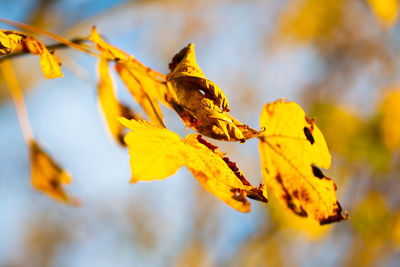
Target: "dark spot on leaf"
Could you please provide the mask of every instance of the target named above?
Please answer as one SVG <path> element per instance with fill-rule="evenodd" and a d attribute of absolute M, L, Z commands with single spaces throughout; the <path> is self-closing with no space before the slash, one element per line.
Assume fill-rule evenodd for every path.
<path fill-rule="evenodd" d="M 280 148 L 281 148 L 281 145 L 280 144 L 276 144 L 277 147 Z"/>
<path fill-rule="evenodd" d="M 275 178 L 278 183 L 280 183 L 284 194 L 283 193 L 282 197 L 286 202 L 287 207 L 292 210 L 292 211 L 298 215 L 303 217 L 307 217 L 307 213 L 303 208 L 302 206 L 298 206 L 294 204 L 293 199 L 289 192 L 286 188 L 283 183 L 282 177 L 281 177 L 280 173 L 278 173 Z"/>
<path fill-rule="evenodd" d="M 244 194 L 242 190 L 236 188 L 232 188 L 234 189 L 231 189 L 231 191 L 234 195 L 233 194 L 232 198 L 244 204 L 247 204 L 248 203 Z"/>
<path fill-rule="evenodd" d="M 56 189 L 60 187 L 60 184 L 57 178 L 55 177 L 51 179 L 49 183 L 53 189 Z"/>
<path fill-rule="evenodd" d="M 251 189 L 247 194 L 247 197 L 251 199 L 263 202 L 268 203 L 268 199 L 264 197 L 262 189 L 263 185 L 261 184 L 260 183 L 259 187 Z"/>
<path fill-rule="evenodd" d="M 348 219 L 349 218 L 349 214 L 345 211 L 345 213 L 343 216 L 342 212 L 342 208 L 339 202 L 337 200 L 336 204 L 337 204 L 335 211 L 334 209 L 335 214 L 327 217 L 320 220 L 320 225 L 323 225 Z"/>
<path fill-rule="evenodd" d="M 307 139 L 311 144 L 312 145 L 313 145 L 315 141 L 310 129 L 306 127 L 305 126 L 303 130 L 305 135 Z"/>
<path fill-rule="evenodd" d="M 200 143 L 204 145 L 208 148 L 214 152 L 214 149 L 215 151 L 218 147 L 213 145 L 205 140 L 205 138 L 204 140 L 200 134 L 199 136 L 198 134 L 197 139 Z"/>
<path fill-rule="evenodd" d="M 313 165 L 312 166 L 311 165 L 314 176 L 320 179 L 324 178 L 325 176 L 319 168 Z"/>

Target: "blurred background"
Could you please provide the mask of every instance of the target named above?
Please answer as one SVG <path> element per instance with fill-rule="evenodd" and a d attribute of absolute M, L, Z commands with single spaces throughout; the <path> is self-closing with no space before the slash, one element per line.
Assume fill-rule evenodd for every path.
<path fill-rule="evenodd" d="M 336 180 L 338 199 L 352 217 L 346 221 L 322 227 L 312 221 L 294 216 L 285 208 L 278 206 L 271 194 L 267 205 L 253 201 L 251 214 L 242 214 L 232 209 L 204 190 L 185 167 L 164 181 L 131 185 L 128 153 L 109 137 L 99 112 L 96 93 L 96 59 L 71 49 L 56 51 L 63 64 L 64 78 L 45 81 L 36 57 L 29 55 L 13 59 L 12 63 L 23 90 L 34 134 L 44 149 L 72 175 L 74 180 L 66 191 L 82 200 L 82 206 L 78 208 L 58 204 L 31 187 L 28 149 L 24 141 L 13 104 L 2 76 L 0 82 L 0 266 L 400 266 L 400 64 L 400 28 L 398 22 L 398 0 L 270 0 L 264 1 L 162 0 L 111 1 L 79 0 L 0 0 L 0 17 L 28 23 L 68 38 L 88 36 L 92 25 L 114 45 L 130 53 L 149 67 L 164 73 L 168 73 L 168 64 L 173 55 L 190 42 L 195 42 L 198 63 L 208 77 L 222 88 L 230 101 L 232 115 L 254 128 L 259 128 L 259 115 L 264 104 L 283 97 L 298 102 L 316 121 L 325 135 L 333 157 L 333 167 L 324 174 Z M 248 180 L 257 185 L 262 180 L 257 140 L 252 139 L 243 144 L 212 141 L 236 161 Z M 183 136 L 189 133 L 174 112 L 163 108 L 167 127 Z M 116 78 L 120 99 L 134 109 L 140 111 L 122 83 Z M 36 36 L 47 44 L 55 43 L 43 36 Z M 0 28 L 13 28 L 1 23 Z"/>

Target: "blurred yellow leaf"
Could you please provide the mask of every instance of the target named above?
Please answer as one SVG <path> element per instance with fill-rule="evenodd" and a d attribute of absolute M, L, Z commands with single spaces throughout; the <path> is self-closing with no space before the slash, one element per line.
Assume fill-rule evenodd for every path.
<path fill-rule="evenodd" d="M 200 135 L 194 134 L 189 135 L 183 140 L 176 134 L 165 128 L 143 121 L 128 120 L 124 118 L 120 118 L 120 122 L 131 130 L 125 137 L 125 141 L 128 146 L 129 150 L 132 175 L 132 182 L 142 181 L 140 180 L 148 181 L 156 179 L 163 179 L 175 173 L 181 166 L 185 165 L 202 185 L 207 190 L 227 204 L 239 211 L 244 212 L 250 211 L 250 203 L 246 200 L 246 196 L 259 201 L 267 202 L 265 186 L 253 187 L 244 177 L 236 165 L 227 158 L 224 153 L 219 152 L 215 146 L 202 139 Z"/>
<path fill-rule="evenodd" d="M 97 49 L 101 52 L 103 56 L 110 60 L 128 60 L 131 56 L 125 52 L 115 47 L 104 41 L 100 35 L 96 30 L 96 26 L 92 26 L 91 31 L 89 38 L 89 40 L 93 42 L 96 46 Z"/>
<path fill-rule="evenodd" d="M 384 196 L 376 192 L 372 191 L 366 195 L 358 205 L 353 209 L 351 223 L 358 234 L 360 234 L 363 239 L 368 245 L 379 246 L 386 242 L 395 234 L 392 222 L 392 218 L 390 208 L 388 203 Z"/>
<path fill-rule="evenodd" d="M 35 141 L 31 141 L 29 148 L 30 148 L 31 169 L 32 183 L 33 187 L 40 191 L 57 200 L 64 203 L 76 206 L 80 204 L 79 200 L 71 197 L 65 192 L 63 188 L 63 184 L 69 184 L 72 180 L 68 173 L 62 169 L 58 164 L 54 162 L 48 154 L 43 151 Z"/>
<path fill-rule="evenodd" d="M 386 147 L 392 150 L 396 149 L 400 149 L 400 90 L 395 90 L 387 92 L 386 96 L 380 105 L 380 110 L 382 118 L 380 127 L 382 132 L 383 138 L 384 144 L 385 142 Z"/>
<path fill-rule="evenodd" d="M 285 36 L 289 36 L 294 37 L 301 41 L 313 41 L 322 37 L 330 37 L 333 31 L 340 21 L 341 20 L 343 8 L 346 1 L 344 0 L 291 0 L 288 6 L 279 17 L 278 24 L 279 33 Z"/>
<path fill-rule="evenodd" d="M 375 15 L 379 20 L 385 27 L 389 27 L 393 26 L 396 22 L 398 17 L 398 0 L 367 0 L 368 3 L 371 9 Z"/>
<path fill-rule="evenodd" d="M 341 207 L 336 198 L 336 186 L 333 180 L 326 177 L 318 167 L 329 168 L 331 163 L 331 157 L 323 136 L 313 119 L 308 118 L 300 106 L 293 102 L 279 100 L 273 103 L 266 104 L 262 111 L 260 121 L 261 128 L 266 129 L 259 138 L 260 142 L 259 146 L 264 180 L 266 184 L 273 192 L 282 205 L 286 206 L 298 215 L 312 218 L 322 224 L 343 220 L 347 218 L 347 214 L 343 216 Z"/>
<path fill-rule="evenodd" d="M 121 63 L 118 63 L 114 66 L 121 79 L 124 83 L 134 98 L 136 102 L 140 104 L 145 112 L 149 117 L 150 120 L 157 125 L 164 126 L 163 121 L 163 117 L 161 109 L 157 101 L 164 103 L 163 99 L 165 98 L 164 96 L 166 89 L 165 84 L 161 81 L 157 81 L 152 77 L 148 75 L 147 71 L 140 66 L 134 62 L 125 62 Z"/>
<path fill-rule="evenodd" d="M 151 121 L 157 125 L 164 126 L 162 112 L 158 102 L 162 102 L 165 106 L 170 107 L 169 103 L 166 102 L 165 97 L 166 91 L 165 76 L 159 73 L 154 71 L 137 61 L 134 57 L 104 41 L 96 31 L 95 27 L 92 27 L 91 33 L 89 38 L 106 59 L 117 62 L 115 68 L 120 77 L 134 98 L 136 102 L 140 104 Z"/>
<path fill-rule="evenodd" d="M 100 105 L 102 109 L 105 119 L 111 134 L 115 139 L 119 143 L 124 146 L 125 144 L 123 140 L 124 134 L 124 129 L 120 122 L 118 121 L 118 117 L 122 117 L 133 118 L 137 116 L 127 107 L 126 107 L 119 102 L 115 94 L 112 80 L 110 76 L 108 65 L 108 61 L 104 59 L 100 59 L 99 64 L 99 70 L 100 80 L 98 86 L 98 94 Z"/>
<path fill-rule="evenodd" d="M 54 54 L 49 52 L 45 45 L 33 37 L 17 31 L 10 31 L 2 30 L 0 36 L 0 55 L 4 54 L 8 54 L 17 51 L 26 51 L 32 54 L 40 56 L 40 65 L 43 73 L 46 79 L 58 78 L 63 76 L 60 66 L 61 64 L 58 58 Z"/>
<path fill-rule="evenodd" d="M 193 128 L 196 131 L 209 137 L 220 140 L 229 141 L 239 141 L 243 142 L 248 139 L 255 137 L 259 132 L 238 121 L 227 113 L 230 109 L 226 97 L 220 88 L 211 81 L 207 80 L 200 68 L 198 66 L 195 57 L 194 45 L 190 44 L 176 54 L 169 65 L 171 73 L 167 75 L 168 89 L 167 97 L 168 101 L 184 122 L 186 126 Z"/>

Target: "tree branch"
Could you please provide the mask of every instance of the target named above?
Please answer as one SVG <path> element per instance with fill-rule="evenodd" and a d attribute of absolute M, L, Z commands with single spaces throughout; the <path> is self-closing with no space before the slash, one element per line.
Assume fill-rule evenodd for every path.
<path fill-rule="evenodd" d="M 0 62 L 4 60 L 13 58 L 29 54 L 32 54 L 28 51 L 20 51 L 22 52 L 18 52 L 6 55 L 0 57 Z M 46 46 L 46 47 L 49 51 L 53 51 L 53 50 L 69 48 L 69 46 L 64 43 L 57 43 Z M 79 38 L 74 38 L 69 41 L 75 44 L 80 44 L 85 42 L 86 40 L 87 42 L 87 38 L 83 38 L 77 37 Z"/>

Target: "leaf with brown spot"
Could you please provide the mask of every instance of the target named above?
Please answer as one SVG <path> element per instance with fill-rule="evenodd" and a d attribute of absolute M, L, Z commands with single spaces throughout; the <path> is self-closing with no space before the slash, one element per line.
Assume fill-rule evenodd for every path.
<path fill-rule="evenodd" d="M 259 147 L 264 181 L 281 203 L 300 216 L 308 216 L 322 224 L 348 219 L 348 214 L 342 215 L 342 209 L 336 198 L 336 186 L 334 181 L 326 177 L 317 166 L 328 169 L 331 163 L 331 157 L 323 136 L 313 120 L 308 118 L 300 106 L 293 102 L 279 100 L 273 103 L 266 104 L 263 109 L 260 120 L 261 127 L 266 129 L 259 138 L 260 142 Z"/>
<path fill-rule="evenodd" d="M 80 205 L 80 201 L 76 198 L 71 197 L 65 192 L 63 188 L 63 184 L 67 184 L 71 183 L 72 179 L 69 174 L 65 171 L 56 163 L 52 159 L 48 154 L 43 151 L 35 141 L 32 141 L 29 146 L 30 150 L 31 168 L 32 183 L 33 187 L 51 197 L 61 202 L 71 205 L 76 206 Z"/>
<path fill-rule="evenodd" d="M 239 141 L 243 142 L 258 135 L 259 132 L 241 123 L 227 113 L 229 110 L 229 105 L 226 97 L 222 90 L 211 81 L 207 79 L 197 64 L 195 57 L 194 45 L 190 44 L 179 52 L 175 55 L 170 64 L 170 72 L 167 76 L 168 87 L 167 100 L 182 119 L 186 126 L 193 128 L 196 131 L 209 137 L 220 140 L 229 141 Z"/>
<path fill-rule="evenodd" d="M 218 151 L 217 147 L 209 143 L 197 134 L 190 134 L 183 140 L 176 134 L 165 128 L 160 127 L 144 121 L 127 120 L 123 118 L 120 118 L 121 123 L 131 130 L 125 137 L 129 150 L 133 182 L 142 180 L 147 181 L 158 179 L 163 179 L 175 173 L 181 166 L 185 165 L 204 188 L 230 206 L 241 212 L 246 212 L 250 211 L 250 203 L 246 200 L 246 196 L 260 201 L 267 202 L 265 187 L 261 186 L 258 188 L 253 187 L 244 177 L 235 164 L 225 157 L 225 154 Z"/>
<path fill-rule="evenodd" d="M 120 103 L 115 95 L 113 82 L 111 78 L 108 66 L 108 61 L 105 59 L 100 59 L 99 64 L 99 72 L 100 80 L 98 86 L 98 96 L 100 105 L 104 115 L 105 121 L 111 134 L 116 141 L 125 146 L 123 139 L 124 133 L 124 128 L 118 120 L 118 117 L 123 117 L 134 118 L 136 117 L 135 113 L 125 106 Z"/>

